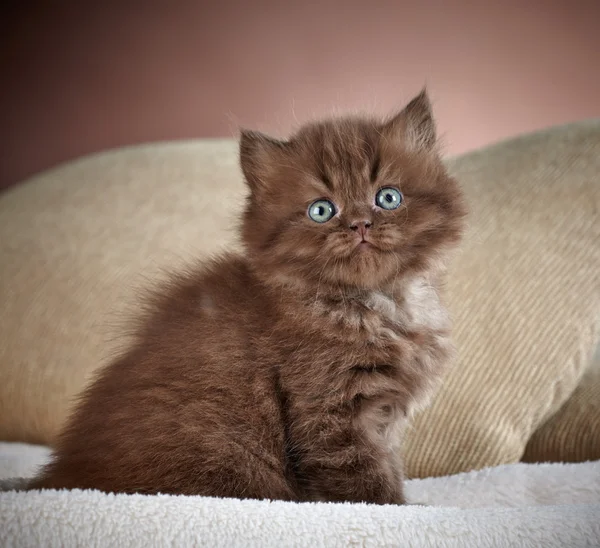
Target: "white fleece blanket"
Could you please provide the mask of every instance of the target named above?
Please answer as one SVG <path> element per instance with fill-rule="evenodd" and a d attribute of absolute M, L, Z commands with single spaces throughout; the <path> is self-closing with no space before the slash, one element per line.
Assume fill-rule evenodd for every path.
<path fill-rule="evenodd" d="M 408 481 L 406 487 L 408 498 L 431 506 L 378 506 L 362 504 L 307 504 L 175 496 L 109 495 L 93 491 L 0 492 L 0 547 L 71 547 L 122 546 L 127 547 L 174 546 L 243 547 L 250 546 L 318 546 L 505 547 L 600 547 L 600 461 L 577 464 L 508 465 L 455 476 Z M 16 444 L 0 443 L 0 478 L 31 475 L 48 456 L 45 448 Z"/>

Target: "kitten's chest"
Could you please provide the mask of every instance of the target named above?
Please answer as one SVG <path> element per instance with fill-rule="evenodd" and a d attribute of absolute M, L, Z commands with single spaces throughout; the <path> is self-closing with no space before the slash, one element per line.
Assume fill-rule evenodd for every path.
<path fill-rule="evenodd" d="M 388 346 L 393 342 L 412 338 L 420 333 L 439 333 L 448 332 L 450 325 L 449 316 L 439 297 L 437 290 L 423 279 L 419 278 L 407 284 L 403 291 L 393 295 L 378 291 L 372 291 L 364 294 L 350 303 L 344 302 L 333 304 L 324 315 L 330 329 L 349 342 L 355 341 L 359 343 L 366 341 L 372 344 Z"/>
<path fill-rule="evenodd" d="M 381 367 L 382 372 L 386 367 L 400 368 L 412 362 L 429 363 L 438 359 L 439 349 L 446 346 L 450 349 L 449 336 L 449 319 L 436 290 L 421 279 L 408 285 L 399 297 L 375 291 L 363 294 L 357 299 L 315 304 L 305 322 L 288 334 L 282 362 L 288 364 L 287 370 L 303 378 L 306 383 L 329 383 L 328 376 L 333 376 L 336 381 L 358 368 L 365 368 Z"/>

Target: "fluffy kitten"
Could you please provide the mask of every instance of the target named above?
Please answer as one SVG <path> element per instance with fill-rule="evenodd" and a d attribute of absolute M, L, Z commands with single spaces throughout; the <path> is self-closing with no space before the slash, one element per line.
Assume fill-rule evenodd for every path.
<path fill-rule="evenodd" d="M 401 112 L 384 124 L 370 119 L 348 118 L 306 125 L 284 143 L 254 132 L 243 132 L 240 146 L 241 166 L 250 191 L 241 229 L 246 254 L 224 256 L 192 272 L 175 276 L 157 295 L 131 349 L 103 370 L 87 390 L 59 440 L 52 462 L 29 488 L 94 488 L 109 492 L 160 493 L 303 501 L 364 501 L 374 503 L 403 503 L 401 444 L 403 428 L 414 408 L 424 405 L 453 354 L 448 316 L 437 294 L 447 252 L 459 242 L 465 209 L 459 185 L 447 173 L 437 152 L 435 130 L 428 98 L 424 91 Z"/>

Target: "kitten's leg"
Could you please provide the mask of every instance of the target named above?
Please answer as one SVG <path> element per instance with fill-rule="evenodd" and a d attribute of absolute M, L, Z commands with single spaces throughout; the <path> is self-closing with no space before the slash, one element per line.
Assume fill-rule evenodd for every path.
<path fill-rule="evenodd" d="M 201 482 L 201 493 L 211 496 L 257 499 L 263 499 L 293 501 L 298 500 L 298 496 L 293 487 L 285 476 L 281 468 L 236 447 L 227 458 L 227 462 L 223 462 L 205 475 Z"/>
<path fill-rule="evenodd" d="M 402 465 L 399 443 L 405 419 L 393 416 L 395 412 L 386 398 L 375 398 L 367 401 L 355 402 L 325 411 L 321 410 L 310 417 L 305 417 L 301 424 L 296 425 L 295 432 L 298 437 L 295 442 L 298 458 L 295 468 L 304 496 L 307 500 L 366 502 L 380 504 L 404 504 Z"/>

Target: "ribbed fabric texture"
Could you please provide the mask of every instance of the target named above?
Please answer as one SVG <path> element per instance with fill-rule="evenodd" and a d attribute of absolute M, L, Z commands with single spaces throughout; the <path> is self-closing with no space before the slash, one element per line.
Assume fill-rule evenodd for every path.
<path fill-rule="evenodd" d="M 527 462 L 581 462 L 591 460 L 600 460 L 600 352 L 598 352 L 592 364 L 571 396 L 564 405 L 533 434 L 528 443 L 522 461 Z"/>
<path fill-rule="evenodd" d="M 407 475 L 413 477 L 440 475 L 520 460 L 531 434 L 560 408 L 577 387 L 598 334 L 600 251 L 600 123 L 588 121 L 512 140 L 450 161 L 451 169 L 463 183 L 471 206 L 470 228 L 462 251 L 456 258 L 448 286 L 448 302 L 453 313 L 460 358 L 429 409 L 417 418 L 406 442 Z M 52 443 L 76 396 L 96 369 L 112 357 L 139 290 L 163 270 L 235 244 L 233 227 L 246 194 L 238 170 L 237 145 L 231 141 L 202 141 L 127 148 L 89 157 L 54 169 L 0 194 L 0 439 Z"/>

